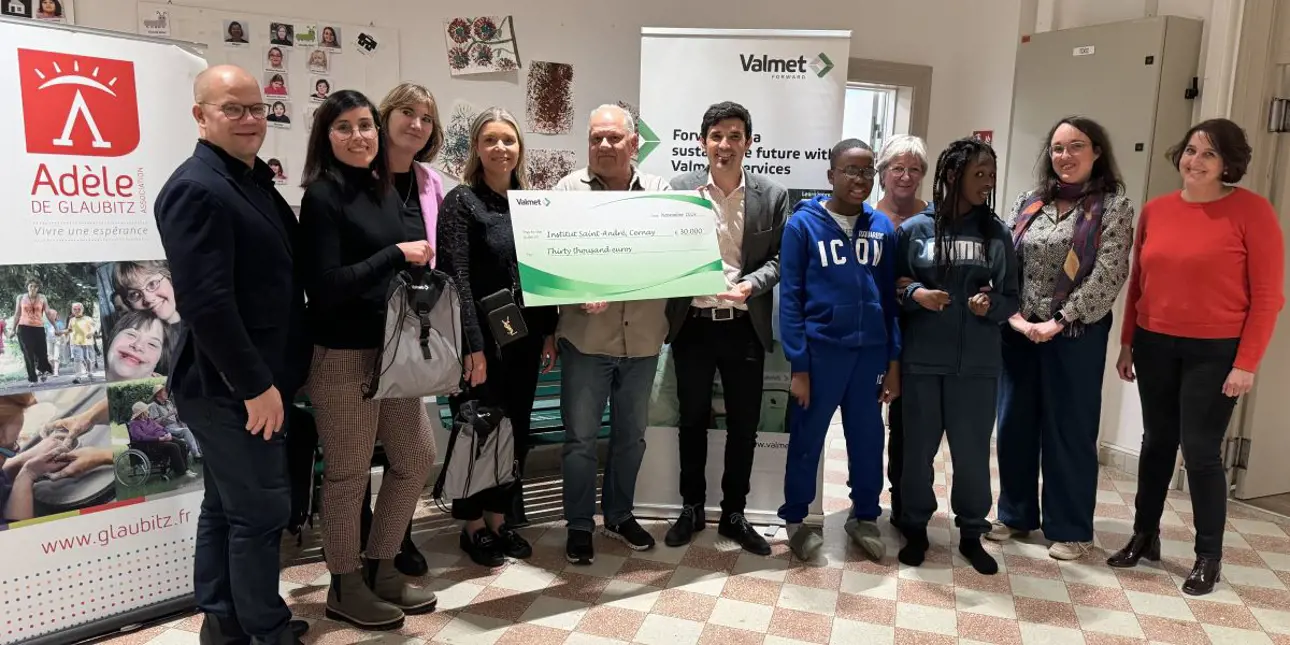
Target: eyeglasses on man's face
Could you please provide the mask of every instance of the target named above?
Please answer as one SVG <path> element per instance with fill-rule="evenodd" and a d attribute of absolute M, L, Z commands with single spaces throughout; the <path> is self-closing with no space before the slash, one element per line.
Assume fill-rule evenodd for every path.
<path fill-rule="evenodd" d="M 249 112 L 256 120 L 262 120 L 266 118 L 270 110 L 270 106 L 265 103 L 258 103 L 246 105 L 231 103 L 218 104 L 206 102 L 202 102 L 201 105 L 209 105 L 218 107 L 225 117 L 231 120 L 236 121 L 241 119 Z"/>

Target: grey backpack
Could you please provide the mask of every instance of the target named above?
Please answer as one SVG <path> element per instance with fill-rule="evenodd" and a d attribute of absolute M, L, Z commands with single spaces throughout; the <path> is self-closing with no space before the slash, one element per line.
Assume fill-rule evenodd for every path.
<path fill-rule="evenodd" d="M 475 398 L 462 403 L 454 418 L 444 462 L 431 494 L 441 508 L 455 500 L 465 499 L 483 491 L 511 484 L 516 478 L 517 463 L 515 459 L 514 437 L 511 422 L 500 407 L 486 404 Z"/>
<path fill-rule="evenodd" d="M 367 399 L 418 398 L 453 395 L 459 392 L 463 373 L 460 330 L 461 306 L 459 294 L 452 280 L 445 273 L 427 269 L 418 276 L 406 271 L 399 272 L 392 280 L 387 293 L 384 338 L 375 360 L 372 373 L 363 393 Z"/>

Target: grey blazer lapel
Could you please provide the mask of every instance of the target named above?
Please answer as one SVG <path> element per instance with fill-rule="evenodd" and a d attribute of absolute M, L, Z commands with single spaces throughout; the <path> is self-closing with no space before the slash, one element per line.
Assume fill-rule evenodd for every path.
<path fill-rule="evenodd" d="M 745 267 L 762 261 L 759 256 L 763 254 L 763 250 L 750 248 L 754 233 L 768 229 L 766 199 L 763 187 L 754 179 L 752 175 L 748 174 L 745 179 L 745 202 L 744 215 L 745 219 L 742 236 L 741 247 L 744 268 L 740 272 L 745 275 L 751 272 Z"/>

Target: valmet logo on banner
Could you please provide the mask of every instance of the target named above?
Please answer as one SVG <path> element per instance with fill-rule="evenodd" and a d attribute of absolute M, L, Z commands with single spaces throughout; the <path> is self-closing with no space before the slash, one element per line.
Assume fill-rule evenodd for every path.
<path fill-rule="evenodd" d="M 740 60 L 743 71 L 749 73 L 771 74 L 776 78 L 788 79 L 793 78 L 806 78 L 807 72 L 812 73 L 818 78 L 823 78 L 834 68 L 834 64 L 825 53 L 821 52 L 809 61 L 804 55 L 796 58 L 772 58 L 765 54 L 759 56 L 755 54 L 740 54 Z"/>
<path fill-rule="evenodd" d="M 18 57 L 27 151 L 34 154 L 44 154 L 107 157 L 119 157 L 132 153 L 140 143 L 139 112 L 133 62 L 75 55 L 66 53 L 19 49 Z"/>

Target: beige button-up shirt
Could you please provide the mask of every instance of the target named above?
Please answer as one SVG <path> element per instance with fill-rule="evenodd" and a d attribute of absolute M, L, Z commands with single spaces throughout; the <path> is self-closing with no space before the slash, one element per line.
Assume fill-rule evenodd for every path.
<path fill-rule="evenodd" d="M 561 306 L 556 335 L 572 344 L 580 353 L 623 358 L 643 358 L 657 355 L 667 335 L 669 325 L 665 311 L 667 299 L 610 302 L 606 310 L 597 314 L 586 314 L 579 305 Z M 553 189 L 578 191 L 607 190 L 604 184 L 584 167 L 561 179 Z M 635 171 L 628 187 L 635 191 L 656 191 L 669 190 L 668 182 L 659 177 Z"/>
<path fill-rule="evenodd" d="M 728 196 L 717 186 L 709 173 L 707 185 L 699 190 L 713 203 L 716 219 L 716 230 L 727 290 L 732 289 L 739 281 L 742 265 L 742 248 L 745 216 L 745 199 L 746 187 L 744 173 L 741 172 L 739 185 Z M 728 301 L 722 301 L 712 295 L 695 297 L 691 305 L 697 308 L 731 307 L 747 311 L 747 303 L 732 304 Z"/>

